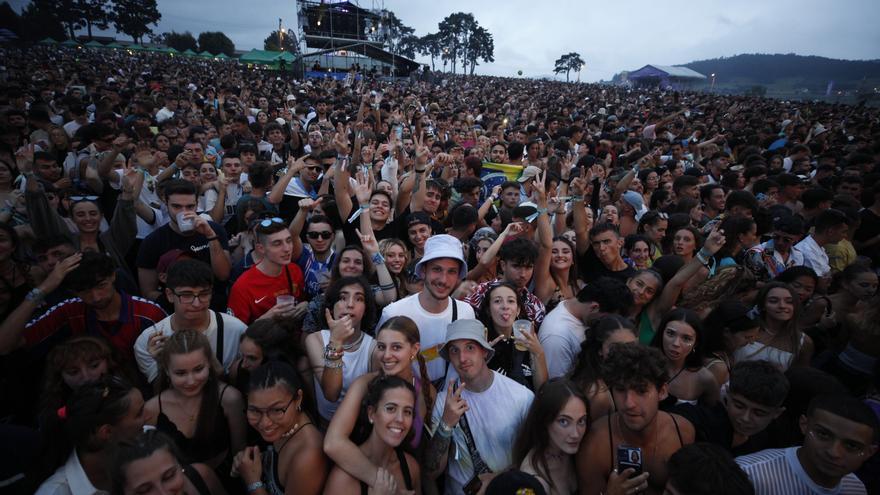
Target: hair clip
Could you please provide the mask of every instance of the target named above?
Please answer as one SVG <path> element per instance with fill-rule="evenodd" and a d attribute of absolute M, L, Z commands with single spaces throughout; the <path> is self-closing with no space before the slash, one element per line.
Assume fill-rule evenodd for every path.
<path fill-rule="evenodd" d="M 56 412 L 56 414 L 58 418 L 63 420 L 67 419 L 67 410 L 66 406 L 61 406 L 63 407 L 58 408 Z"/>
<path fill-rule="evenodd" d="M 102 398 L 106 398 L 105 399 L 109 396 L 110 392 L 110 388 L 105 386 L 102 392 Z"/>

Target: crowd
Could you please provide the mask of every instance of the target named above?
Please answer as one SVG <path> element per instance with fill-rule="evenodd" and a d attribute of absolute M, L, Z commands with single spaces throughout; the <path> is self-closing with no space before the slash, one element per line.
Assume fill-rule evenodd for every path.
<path fill-rule="evenodd" d="M 104 50 L 33 47 L 3 49 L 0 71 L 0 395 L 1 487 L 22 494 L 410 493 L 495 494 L 859 494 L 879 491 L 880 339 L 880 111 L 876 108 L 519 79 L 450 76 L 437 83 L 359 78 L 297 81 L 288 73 L 249 68 L 237 63 Z"/>

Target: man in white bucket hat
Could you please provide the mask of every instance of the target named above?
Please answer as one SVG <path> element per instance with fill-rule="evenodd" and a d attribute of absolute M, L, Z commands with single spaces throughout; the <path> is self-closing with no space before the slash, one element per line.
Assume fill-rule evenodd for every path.
<path fill-rule="evenodd" d="M 421 338 L 421 352 L 426 362 L 429 376 L 432 381 L 441 383 L 446 373 L 446 360 L 440 355 L 439 351 L 445 341 L 446 328 L 449 323 L 461 319 L 471 319 L 475 318 L 473 308 L 467 303 L 455 300 L 450 296 L 467 273 L 467 266 L 464 258 L 461 241 L 452 236 L 443 234 L 430 237 L 425 244 L 424 255 L 415 267 L 415 273 L 425 282 L 422 291 L 390 304 L 384 308 L 377 329 L 390 318 L 396 316 L 406 316 L 412 319 L 418 326 Z"/>

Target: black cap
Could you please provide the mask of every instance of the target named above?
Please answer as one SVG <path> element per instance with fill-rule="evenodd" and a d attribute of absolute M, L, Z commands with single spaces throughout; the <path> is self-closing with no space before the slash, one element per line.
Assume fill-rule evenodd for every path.
<path fill-rule="evenodd" d="M 431 217 L 425 212 L 418 211 L 411 213 L 407 216 L 407 228 L 420 224 L 425 224 L 431 227 L 432 225 Z"/>
<path fill-rule="evenodd" d="M 687 175 L 697 177 L 707 176 L 708 172 L 697 167 L 691 167 L 684 172 L 684 175 Z"/>
<path fill-rule="evenodd" d="M 515 495 L 524 493 L 528 493 L 536 495 L 546 495 L 546 492 L 539 480 L 534 476 L 519 470 L 510 470 L 502 473 L 495 477 L 489 484 L 485 492 L 486 495 Z"/>

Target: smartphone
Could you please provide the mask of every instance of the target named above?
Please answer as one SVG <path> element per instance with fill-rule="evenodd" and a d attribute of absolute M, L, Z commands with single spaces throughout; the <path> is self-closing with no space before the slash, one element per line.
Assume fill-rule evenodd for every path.
<path fill-rule="evenodd" d="M 627 469 L 630 468 L 634 469 L 633 477 L 641 474 L 643 470 L 642 457 L 642 452 L 640 448 L 623 445 L 619 445 L 617 448 L 618 472 L 622 472 Z"/>

